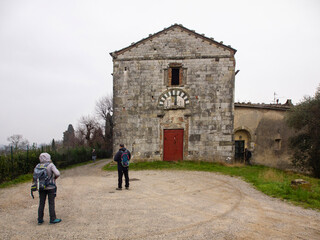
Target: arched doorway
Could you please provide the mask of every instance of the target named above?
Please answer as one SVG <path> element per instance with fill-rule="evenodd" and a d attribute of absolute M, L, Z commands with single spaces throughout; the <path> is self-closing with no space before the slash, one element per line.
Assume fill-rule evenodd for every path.
<path fill-rule="evenodd" d="M 245 148 L 249 148 L 251 140 L 251 136 L 249 132 L 245 129 L 238 129 L 240 130 L 236 130 L 234 135 L 235 137 L 235 160 L 240 161 L 244 161 L 244 152 Z"/>

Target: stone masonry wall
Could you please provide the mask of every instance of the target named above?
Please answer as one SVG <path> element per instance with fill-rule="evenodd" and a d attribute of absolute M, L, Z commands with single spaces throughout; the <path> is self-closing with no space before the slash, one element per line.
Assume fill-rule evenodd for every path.
<path fill-rule="evenodd" d="M 172 28 L 166 32 L 146 40 L 134 47 L 119 53 L 113 59 L 114 67 L 113 71 L 114 91 L 114 150 L 117 151 L 119 143 L 124 143 L 133 153 L 134 159 L 141 160 L 162 160 L 163 148 L 163 129 L 184 129 L 184 160 L 194 160 L 217 161 L 234 156 L 233 135 L 234 95 L 234 80 L 235 60 L 232 52 L 185 31 L 177 26 Z M 165 110 L 159 103 L 162 94 L 171 89 L 179 89 L 188 95 L 190 102 L 185 108 Z M 182 64 L 183 72 L 183 85 L 171 87 L 168 84 L 167 70 L 170 63 Z"/>

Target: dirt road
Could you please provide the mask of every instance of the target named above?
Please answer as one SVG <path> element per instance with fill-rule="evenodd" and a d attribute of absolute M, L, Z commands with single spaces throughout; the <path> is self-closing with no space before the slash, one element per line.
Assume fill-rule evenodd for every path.
<path fill-rule="evenodd" d="M 138 239 L 307 239 L 320 239 L 320 212 L 303 209 L 266 196 L 254 189 L 248 184 L 239 179 L 218 174 L 201 172 L 167 171 L 130 171 L 130 190 L 116 191 L 117 181 L 117 172 L 105 172 L 100 169 L 107 162 L 103 160 L 95 163 L 63 171 L 61 177 L 58 181 L 58 192 L 56 200 L 56 209 L 57 217 L 62 219 L 61 223 L 49 226 L 48 207 L 46 205 L 44 223 L 38 227 L 37 220 L 38 195 L 34 200 L 29 196 L 30 182 L 6 189 L 0 189 L 0 239 Z"/>

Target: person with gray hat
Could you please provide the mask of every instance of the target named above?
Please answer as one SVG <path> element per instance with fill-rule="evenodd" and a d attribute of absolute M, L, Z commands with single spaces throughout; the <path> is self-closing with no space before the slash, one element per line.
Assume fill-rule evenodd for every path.
<path fill-rule="evenodd" d="M 47 195 L 48 196 L 49 208 L 50 224 L 55 224 L 61 222 L 61 219 L 57 219 L 56 217 L 55 208 L 55 200 L 57 187 L 56 186 L 56 179 L 60 176 L 60 172 L 59 171 L 53 163 L 52 163 L 50 154 L 46 153 L 41 153 L 39 157 L 40 163 L 35 167 L 42 167 L 46 168 L 47 173 L 48 177 L 50 180 L 48 186 L 44 189 L 39 190 L 39 198 L 38 219 L 38 224 L 40 225 L 44 222 L 43 218 L 44 214 L 44 210 L 46 199 Z"/>

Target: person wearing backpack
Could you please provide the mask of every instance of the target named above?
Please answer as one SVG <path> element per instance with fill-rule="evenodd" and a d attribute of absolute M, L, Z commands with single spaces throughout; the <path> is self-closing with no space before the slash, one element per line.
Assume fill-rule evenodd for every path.
<path fill-rule="evenodd" d="M 55 200 L 57 187 L 56 186 L 56 179 L 60 176 L 60 172 L 52 162 L 50 154 L 46 153 L 41 153 L 39 157 L 40 163 L 35 167 L 34 174 L 34 181 L 38 182 L 37 187 L 38 192 L 39 190 L 39 197 L 38 220 L 38 224 L 40 225 L 45 221 L 43 221 L 45 202 L 46 202 L 46 198 L 48 195 L 50 221 L 50 224 L 55 224 L 61 222 L 61 219 L 56 219 L 55 206 Z M 43 174 L 47 179 L 44 184 L 40 183 L 43 181 L 40 176 L 36 181 L 35 178 L 36 172 L 39 172 L 39 168 L 41 170 L 42 167 L 46 170 L 46 174 Z"/>
<path fill-rule="evenodd" d="M 128 172 L 129 166 L 129 162 L 131 158 L 131 154 L 129 150 L 127 150 L 124 146 L 124 144 L 120 144 L 120 148 L 118 152 L 116 154 L 113 160 L 117 162 L 118 174 L 118 188 L 115 189 L 118 190 L 122 190 L 122 182 L 123 174 L 125 177 L 125 187 L 128 191 L 129 189 L 129 176 Z"/>

